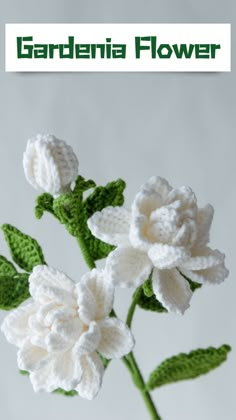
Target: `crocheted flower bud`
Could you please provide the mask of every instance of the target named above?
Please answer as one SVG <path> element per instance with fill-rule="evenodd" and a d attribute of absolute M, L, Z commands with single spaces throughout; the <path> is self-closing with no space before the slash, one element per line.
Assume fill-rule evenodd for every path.
<path fill-rule="evenodd" d="M 78 159 L 70 146 L 63 141 L 58 139 L 54 136 L 49 134 L 45 135 L 38 134 L 37 136 L 28 140 L 27 146 L 23 156 L 23 163 L 24 171 L 27 181 L 36 189 L 50 193 L 55 196 L 59 195 L 69 190 L 71 184 L 76 178 L 78 174 Z"/>

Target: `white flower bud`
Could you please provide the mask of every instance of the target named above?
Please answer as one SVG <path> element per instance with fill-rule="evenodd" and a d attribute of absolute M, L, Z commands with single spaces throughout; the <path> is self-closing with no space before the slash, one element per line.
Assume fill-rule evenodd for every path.
<path fill-rule="evenodd" d="M 63 141 L 58 139 L 54 136 L 48 134 L 44 135 L 38 134 L 37 136 L 28 140 L 27 146 L 23 156 L 23 162 L 24 172 L 27 180 L 35 189 L 51 193 L 53 196 L 57 196 L 69 190 L 70 186 L 75 180 L 78 174 L 78 160 L 72 148 Z"/>

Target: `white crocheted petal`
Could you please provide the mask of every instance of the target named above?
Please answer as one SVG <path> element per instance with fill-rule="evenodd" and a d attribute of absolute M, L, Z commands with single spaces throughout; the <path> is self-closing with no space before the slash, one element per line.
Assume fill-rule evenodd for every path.
<path fill-rule="evenodd" d="M 154 191 L 160 195 L 164 200 L 168 194 L 172 189 L 167 180 L 161 177 L 157 176 L 151 176 L 148 181 L 144 184 L 143 185 L 140 190 L 145 190 L 150 191 L 150 190 Z"/>
<path fill-rule="evenodd" d="M 99 356 L 95 353 L 91 353 L 90 355 L 82 356 L 80 359 L 83 373 L 81 381 L 76 388 L 76 389 L 81 397 L 90 400 L 94 399 L 101 388 L 104 369 L 103 365 Z"/>
<path fill-rule="evenodd" d="M 54 357 L 56 356 L 50 355 L 43 365 L 38 369 L 30 373 L 30 380 L 33 386 L 34 391 L 36 392 L 40 392 L 42 391 L 47 392 L 51 392 L 58 388 L 58 384 L 55 377 L 53 369 Z"/>
<path fill-rule="evenodd" d="M 40 347 L 33 346 L 29 340 L 26 340 L 23 345 L 18 351 L 17 356 L 17 361 L 19 369 L 29 371 L 34 371 L 44 365 L 48 357 L 48 352 L 44 349 Z"/>
<path fill-rule="evenodd" d="M 110 253 L 106 261 L 106 270 L 108 277 L 113 284 L 123 287 L 136 287 L 143 283 L 144 281 L 148 279 L 152 269 L 152 265 L 149 259 L 146 254 L 136 249 L 131 247 L 120 246 L 111 253 Z"/>
<path fill-rule="evenodd" d="M 58 139 L 52 135 L 40 135 L 40 134 L 35 137 L 28 140 L 26 150 L 23 156 L 23 166 L 25 174 L 27 180 L 34 188 L 48 192 L 56 196 L 57 195 L 62 193 L 67 190 L 69 186 L 75 179 L 78 173 L 78 160 L 71 147 L 63 141 Z"/>
<path fill-rule="evenodd" d="M 88 219 L 87 223 L 89 228 L 94 236 L 107 243 L 116 246 L 120 244 L 127 244 L 129 241 L 128 236 L 130 224 L 130 212 L 123 207 L 114 207 L 110 206 L 103 209 L 102 211 L 94 213 L 92 217 Z"/>
<path fill-rule="evenodd" d="M 75 304 L 74 291 L 75 284 L 71 279 L 67 277 L 64 273 L 53 268 L 45 265 L 39 265 L 34 268 L 29 278 L 30 288 L 30 293 L 33 298 L 41 304 L 47 303 L 52 300 L 72 306 Z"/>
<path fill-rule="evenodd" d="M 188 282 L 178 273 L 177 269 L 165 270 L 160 270 L 154 269 L 152 278 L 153 284 L 153 290 L 157 298 L 168 311 L 183 314 L 188 307 L 192 294 L 192 292 Z"/>
<path fill-rule="evenodd" d="M 66 391 L 70 391 L 76 388 L 81 380 L 82 376 L 82 369 L 79 357 L 73 351 L 69 350 L 67 352 L 61 353 L 54 358 L 53 365 L 53 374 L 55 378 L 55 383 L 57 384 L 57 388 L 61 388 Z"/>
<path fill-rule="evenodd" d="M 196 247 L 200 248 L 206 246 L 210 239 L 209 234 L 213 218 L 214 212 L 214 208 L 209 204 L 204 207 L 205 208 L 199 209 L 198 208 L 197 219 L 197 238 L 195 244 Z"/>
<path fill-rule="evenodd" d="M 167 205 L 173 203 L 174 201 L 178 201 L 181 205 L 182 210 L 184 210 L 190 207 L 196 206 L 197 200 L 195 195 L 193 191 L 190 187 L 187 186 L 184 186 L 171 190 L 166 198 L 165 204 Z"/>
<path fill-rule="evenodd" d="M 88 354 L 93 352 L 97 350 L 101 335 L 99 327 L 96 322 L 91 322 L 89 326 L 89 329 L 82 334 L 79 339 L 74 348 L 74 350 L 79 357 L 82 355 Z"/>
<path fill-rule="evenodd" d="M 18 347 L 22 346 L 26 338 L 29 336 L 30 332 L 29 325 L 28 326 L 29 317 L 36 312 L 37 307 L 35 303 L 31 302 L 23 305 L 12 311 L 5 317 L 1 326 L 1 330 L 4 334 L 7 340 L 12 344 Z"/>
<path fill-rule="evenodd" d="M 163 205 L 163 201 L 162 196 L 158 193 L 152 190 L 149 190 L 141 189 L 141 191 L 136 195 L 132 205 L 132 216 L 144 215 L 147 217 L 149 217 L 151 213 L 161 206 Z"/>
<path fill-rule="evenodd" d="M 79 308 L 78 312 L 81 319 L 87 324 L 94 320 L 97 320 L 106 317 L 111 311 L 113 306 L 114 294 L 114 286 L 108 281 L 106 273 L 104 270 L 93 269 L 82 277 L 81 281 L 76 285 L 77 299 L 78 304 Z"/>
<path fill-rule="evenodd" d="M 98 322 L 100 328 L 101 334 L 101 339 L 98 347 L 98 351 L 107 359 L 120 358 L 129 353 L 133 349 L 134 345 L 134 339 L 132 334 L 129 328 L 123 322 L 116 318 L 110 318 Z"/>
<path fill-rule="evenodd" d="M 131 245 L 139 250 L 144 252 L 148 252 L 148 251 L 153 244 L 153 237 L 150 236 L 148 231 L 149 225 L 149 219 L 144 215 L 133 216 L 130 227 L 129 238 Z"/>
<path fill-rule="evenodd" d="M 195 271 L 187 270 L 183 268 L 180 269 L 182 273 L 188 277 L 190 279 L 194 281 L 202 284 L 206 283 L 213 284 L 217 284 L 221 283 L 228 277 L 229 273 L 229 272 L 225 266 L 224 263 L 222 263 L 215 266 L 202 270 Z"/>
<path fill-rule="evenodd" d="M 186 260 L 189 256 L 190 255 L 188 250 L 184 247 L 167 245 L 168 244 L 156 244 L 152 246 L 148 252 L 148 256 L 149 256 L 154 266 L 160 269 L 173 268 L 177 266 Z"/>
<path fill-rule="evenodd" d="M 77 340 L 80 336 L 83 331 L 84 327 L 83 323 L 81 321 L 78 317 L 76 317 L 66 320 L 55 320 L 53 324 L 52 323 L 51 331 L 54 333 L 58 334 L 67 342 L 73 342 Z"/>
<path fill-rule="evenodd" d="M 181 264 L 180 263 L 180 268 L 182 267 L 188 270 L 200 270 L 209 268 L 217 265 L 223 262 L 225 258 L 225 255 L 223 254 L 218 250 L 213 250 L 209 247 L 205 247 L 197 250 L 193 250 L 193 256 Z"/>

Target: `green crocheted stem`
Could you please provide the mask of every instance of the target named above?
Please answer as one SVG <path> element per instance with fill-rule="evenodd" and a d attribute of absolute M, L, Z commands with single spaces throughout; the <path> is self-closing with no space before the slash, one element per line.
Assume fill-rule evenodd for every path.
<path fill-rule="evenodd" d="M 161 420 L 150 394 L 146 387 L 146 385 L 134 356 L 132 352 L 128 355 L 123 357 L 122 360 L 124 364 L 129 371 L 132 377 L 134 383 L 139 390 L 152 420 Z M 82 253 L 84 257 L 85 261 L 90 269 L 97 267 L 90 253 L 85 240 L 82 235 L 81 235 L 76 237 Z M 135 293 L 128 313 L 127 320 L 127 326 L 131 325 L 135 309 L 140 295 L 143 291 L 142 286 L 137 289 Z M 112 316 L 116 316 L 114 309 L 112 311 Z M 106 366 L 108 366 L 109 360 Z"/>

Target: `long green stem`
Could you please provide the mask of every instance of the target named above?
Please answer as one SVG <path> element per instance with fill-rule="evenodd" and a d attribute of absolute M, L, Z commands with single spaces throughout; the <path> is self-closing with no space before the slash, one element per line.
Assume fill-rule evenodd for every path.
<path fill-rule="evenodd" d="M 161 420 L 150 394 L 146 389 L 146 385 L 138 365 L 132 352 L 122 358 L 122 361 L 129 371 L 132 377 L 134 383 L 139 390 L 142 396 L 149 413 L 152 420 Z M 90 254 L 85 241 L 82 235 L 77 236 L 77 241 L 80 247 L 81 251 L 88 266 L 91 269 L 95 268 L 96 264 Z M 140 286 L 134 294 L 128 313 L 126 321 L 128 327 L 131 327 L 132 322 L 137 303 L 141 293 L 142 293 L 142 286 Z M 116 316 L 114 309 L 111 315 Z"/>

